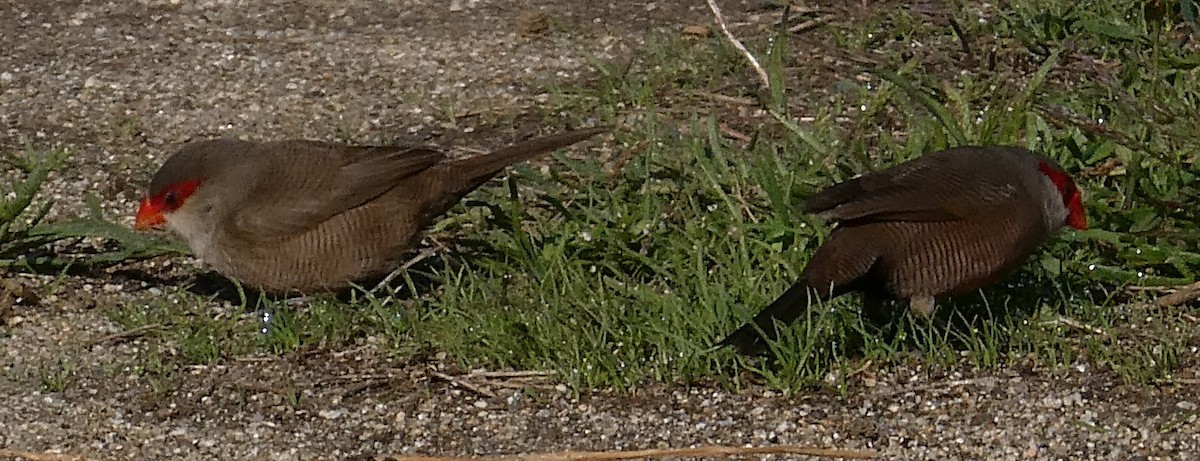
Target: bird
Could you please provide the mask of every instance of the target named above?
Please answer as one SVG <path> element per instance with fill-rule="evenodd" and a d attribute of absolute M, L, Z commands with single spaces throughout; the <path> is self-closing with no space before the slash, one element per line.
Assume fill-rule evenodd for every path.
<path fill-rule="evenodd" d="M 792 286 L 748 322 L 716 344 L 718 349 L 729 345 L 746 355 L 764 352 L 767 340 L 779 338 L 773 322 L 793 323 L 812 303 L 827 301 L 852 291 L 862 294 L 865 315 L 888 299 L 908 302 L 909 310 L 923 319 L 932 316 L 937 298 L 967 293 L 992 284 L 1020 267 L 1040 245 L 1055 235 L 1064 225 L 1084 231 L 1088 227 L 1081 192 L 1070 175 L 1052 160 L 1024 148 L 1001 146 L 964 146 L 934 152 L 894 166 L 828 186 L 803 202 L 802 211 L 816 214 L 833 227 Z"/>
<path fill-rule="evenodd" d="M 532 139 L 485 154 L 454 160 L 432 146 L 358 146 L 299 139 L 260 142 L 223 138 L 187 143 L 170 156 L 156 172 L 136 212 L 135 229 L 142 231 L 165 228 L 182 237 L 195 255 L 218 273 L 267 293 L 309 293 L 337 291 L 359 281 L 382 276 L 397 267 L 423 230 L 466 195 L 510 165 L 589 139 L 608 130 L 609 126 L 573 130 Z"/>

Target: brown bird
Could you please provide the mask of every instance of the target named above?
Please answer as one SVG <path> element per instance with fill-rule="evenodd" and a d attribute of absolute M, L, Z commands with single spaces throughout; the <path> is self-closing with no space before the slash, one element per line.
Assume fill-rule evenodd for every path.
<path fill-rule="evenodd" d="M 719 345 L 733 345 L 744 353 L 757 353 L 766 345 L 760 330 L 771 339 L 777 338 L 774 319 L 787 323 L 796 320 L 811 303 L 826 300 L 854 291 L 863 293 L 865 306 L 877 307 L 885 298 L 908 301 L 911 311 L 927 318 L 934 310 L 935 298 L 966 293 L 991 284 L 1012 271 L 1065 224 L 1083 231 L 1088 227 L 1080 193 L 1071 177 L 1051 160 L 1024 149 L 1012 147 L 963 147 L 948 149 L 828 187 L 806 201 L 803 211 L 817 214 L 836 226 L 808 263 L 796 283 L 748 323 L 724 339 Z"/>
<path fill-rule="evenodd" d="M 268 292 L 338 290 L 353 282 L 383 275 L 395 268 L 424 229 L 467 194 L 510 165 L 587 139 L 609 129 L 605 127 L 577 130 L 530 140 L 486 154 L 451 161 L 432 147 L 392 146 L 347 146 L 315 141 L 293 140 L 260 143 L 228 139 L 209 140 L 186 145 L 168 159 L 157 172 L 137 212 L 136 229 L 143 230 L 163 225 L 183 237 L 196 255 L 220 273 Z"/>

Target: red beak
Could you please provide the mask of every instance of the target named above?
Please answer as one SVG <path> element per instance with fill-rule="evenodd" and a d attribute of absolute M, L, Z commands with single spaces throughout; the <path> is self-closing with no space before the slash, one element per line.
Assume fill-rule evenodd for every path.
<path fill-rule="evenodd" d="M 1067 223 L 1070 226 L 1079 230 L 1087 230 L 1088 228 L 1087 219 L 1085 214 L 1081 213 L 1073 213 L 1068 216 Z"/>
<path fill-rule="evenodd" d="M 135 230 L 143 231 L 153 229 L 161 226 L 165 221 L 162 211 L 158 207 L 151 203 L 150 198 L 143 198 L 140 203 L 136 216 L 135 225 Z"/>

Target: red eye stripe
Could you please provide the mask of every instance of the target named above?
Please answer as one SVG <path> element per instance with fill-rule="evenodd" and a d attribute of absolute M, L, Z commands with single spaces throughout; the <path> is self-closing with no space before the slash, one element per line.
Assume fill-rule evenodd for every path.
<path fill-rule="evenodd" d="M 179 209 L 203 182 L 199 180 L 191 180 L 177 183 L 164 188 L 154 195 L 145 197 L 141 200 L 136 214 L 135 229 L 144 230 L 155 228 L 163 224 L 166 219 L 164 215 Z"/>
<path fill-rule="evenodd" d="M 1053 182 L 1058 190 L 1068 211 L 1067 224 L 1082 231 L 1087 229 L 1087 223 L 1086 212 L 1083 206 L 1081 194 L 1077 186 L 1069 175 L 1044 161 L 1039 161 L 1039 170 Z"/>
<path fill-rule="evenodd" d="M 200 180 L 190 180 L 170 185 L 162 190 L 157 194 L 150 198 L 151 203 L 162 212 L 173 211 L 183 205 L 186 201 L 203 182 Z"/>
<path fill-rule="evenodd" d="M 1069 196 L 1072 189 L 1075 189 L 1074 183 L 1068 175 L 1044 161 L 1039 161 L 1039 170 L 1050 179 L 1057 187 L 1060 193 L 1065 197 Z"/>

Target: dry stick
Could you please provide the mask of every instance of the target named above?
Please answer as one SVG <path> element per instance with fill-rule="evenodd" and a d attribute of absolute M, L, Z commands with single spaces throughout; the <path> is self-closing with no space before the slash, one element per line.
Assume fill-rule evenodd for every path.
<path fill-rule="evenodd" d="M 534 380 L 544 380 L 558 373 L 554 371 L 541 371 L 537 370 L 519 371 L 495 371 L 477 370 L 462 376 L 462 378 L 480 378 L 489 380 L 488 384 L 489 386 L 507 389 L 520 389 L 531 388 L 546 389 L 553 388 L 551 384 L 531 382 Z"/>
<path fill-rule="evenodd" d="M 792 454 L 819 457 L 851 459 L 873 459 L 878 457 L 877 453 L 869 451 L 841 449 L 829 449 L 815 448 L 796 445 L 778 445 L 777 446 L 749 447 L 710 446 L 676 449 L 651 449 L 645 450 L 589 452 L 571 451 L 554 453 L 475 458 L 467 457 L 443 457 L 394 455 L 384 459 L 398 461 L 583 461 L 602 461 L 669 457 L 736 456 L 770 454 Z"/>
<path fill-rule="evenodd" d="M 374 379 L 357 382 L 343 390 L 340 395 L 342 399 L 346 399 L 363 391 L 371 388 L 384 386 L 392 383 L 395 379 L 387 378 L 381 378 L 379 379 Z"/>
<path fill-rule="evenodd" d="M 743 195 L 739 193 L 740 194 L 734 194 L 742 208 L 742 211 L 745 213 L 752 223 L 757 224 L 760 222 L 754 214 L 751 206 Z"/>
<path fill-rule="evenodd" d="M 1131 149 L 1151 150 L 1140 142 L 1118 131 L 1109 128 L 1100 124 L 1080 119 L 1063 107 L 1047 105 L 1037 105 L 1042 114 L 1046 115 L 1050 122 L 1058 126 L 1080 129 L 1094 135 L 1106 138 Z"/>
<path fill-rule="evenodd" d="M 935 390 L 940 390 L 944 391 L 955 388 L 973 385 L 994 384 L 1001 382 L 1000 378 L 990 377 L 981 377 L 979 378 L 964 379 L 944 382 L 938 382 L 915 386 L 910 388 L 901 389 L 881 394 L 876 398 L 885 398 L 908 393 L 914 393 Z"/>
<path fill-rule="evenodd" d="M 345 374 L 330 378 L 328 378 L 318 381 L 318 385 L 327 385 L 333 383 L 343 383 L 358 382 L 376 380 L 392 380 L 398 378 L 397 374 L 389 373 L 352 373 L 350 374 Z"/>
<path fill-rule="evenodd" d="M 864 372 L 870 368 L 873 364 L 873 360 L 868 359 L 862 366 L 855 370 L 849 373 L 846 377 L 847 379 L 857 375 Z"/>
<path fill-rule="evenodd" d="M 0 459 L 22 458 L 27 460 L 36 461 L 88 461 L 91 459 L 81 455 L 63 454 L 47 452 L 30 452 L 15 450 L 0 449 Z"/>
<path fill-rule="evenodd" d="M 1130 286 L 1124 287 L 1124 290 L 1132 292 L 1146 292 L 1169 293 L 1175 290 L 1175 287 L 1163 286 L 1141 286 L 1134 285 Z"/>
<path fill-rule="evenodd" d="M 816 13 L 819 13 L 823 11 L 821 7 L 815 7 L 800 5 L 794 3 L 790 5 L 792 9 L 792 14 L 798 15 L 804 15 Z"/>
<path fill-rule="evenodd" d="M 686 92 L 689 94 L 728 103 L 740 105 L 749 105 L 751 106 L 759 104 L 754 99 L 750 98 L 731 96 L 716 93 L 694 90 Z"/>
<path fill-rule="evenodd" d="M 405 272 L 418 262 L 432 256 L 436 253 L 433 249 L 427 248 L 421 250 L 418 255 L 414 257 L 395 270 L 390 273 L 372 289 L 369 291 L 372 293 L 391 283 L 400 272 Z M 392 295 L 388 295 L 380 304 L 385 305 L 393 299 Z"/>
<path fill-rule="evenodd" d="M 274 362 L 279 360 L 279 356 L 274 356 L 272 357 L 235 357 L 233 360 L 237 362 L 244 363 L 259 363 Z"/>
<path fill-rule="evenodd" d="M 728 27 L 725 21 L 720 9 L 714 0 L 707 0 L 708 5 L 714 14 L 715 18 L 723 33 L 735 48 L 745 55 L 756 72 L 762 81 L 764 87 L 769 90 L 771 86 L 769 76 L 752 53 L 735 37 Z"/>
<path fill-rule="evenodd" d="M 149 332 L 158 329 L 164 328 L 164 325 L 160 323 L 153 323 L 144 325 L 128 330 L 123 331 L 108 335 L 93 341 L 88 346 L 90 347 L 106 343 L 110 341 L 121 339 L 128 339 L 144 335 Z"/>
<path fill-rule="evenodd" d="M 546 377 L 555 375 L 558 373 L 554 371 L 525 370 L 527 371 L 481 371 L 469 373 L 469 376 L 477 376 L 487 378 L 515 378 L 538 377 Z"/>
<path fill-rule="evenodd" d="M 1186 286 L 1177 287 L 1173 293 L 1161 297 L 1156 301 L 1156 305 L 1160 307 L 1170 307 L 1186 303 L 1200 297 L 1200 281 Z"/>
<path fill-rule="evenodd" d="M 1104 330 L 1098 327 L 1092 326 L 1070 318 L 1060 315 L 1055 320 L 1048 323 L 1057 323 L 1066 325 L 1074 328 L 1092 333 L 1101 335 L 1106 334 Z"/>
<path fill-rule="evenodd" d="M 523 381 L 498 381 L 496 382 L 490 383 L 493 387 L 505 389 L 516 390 L 536 389 L 543 390 L 548 390 L 555 389 L 556 386 L 549 383 L 534 383 Z"/>
<path fill-rule="evenodd" d="M 741 141 L 746 142 L 752 139 L 749 135 L 739 132 L 730 127 L 725 123 L 718 123 L 718 128 L 721 133 L 731 138 Z"/>
<path fill-rule="evenodd" d="M 832 16 L 826 16 L 805 21 L 788 29 L 788 32 L 794 34 L 807 31 L 815 28 L 828 22 Z"/>
<path fill-rule="evenodd" d="M 958 37 L 960 41 L 963 53 L 969 56 L 973 56 L 969 40 L 962 28 L 956 19 L 953 16 L 949 17 L 949 23 L 952 29 Z"/>
<path fill-rule="evenodd" d="M 430 370 L 430 374 L 435 377 L 460 386 L 478 394 L 490 398 L 494 398 L 496 397 L 495 393 L 466 381 L 435 370 Z"/>

